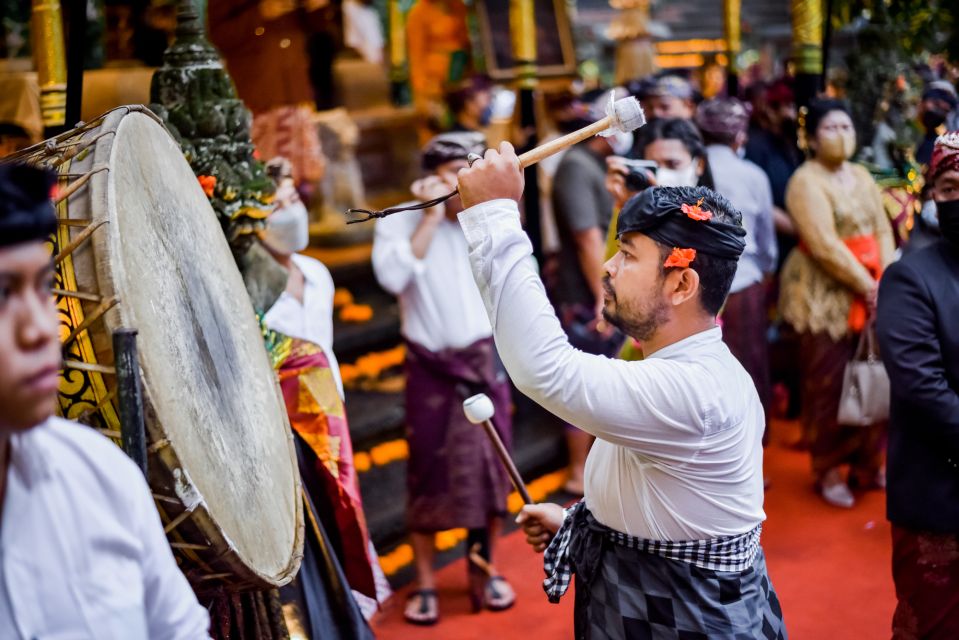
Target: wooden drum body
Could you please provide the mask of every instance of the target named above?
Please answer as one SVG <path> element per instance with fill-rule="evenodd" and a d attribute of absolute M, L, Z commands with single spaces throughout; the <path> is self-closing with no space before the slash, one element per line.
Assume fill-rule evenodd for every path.
<path fill-rule="evenodd" d="M 136 328 L 149 450 L 149 479 L 168 537 L 186 575 L 198 590 L 225 585 L 236 590 L 281 586 L 290 581 L 298 569 L 303 549 L 303 512 L 297 464 L 284 404 L 249 298 L 215 214 L 179 148 L 154 113 L 134 105 L 111 111 L 95 121 L 22 153 L 15 159 L 56 168 L 62 177 L 57 212 L 61 222 L 54 241 L 61 331 L 66 363 L 61 383 L 60 410 L 65 417 L 89 423 L 115 438 L 119 437 L 111 336 L 118 327 Z"/>

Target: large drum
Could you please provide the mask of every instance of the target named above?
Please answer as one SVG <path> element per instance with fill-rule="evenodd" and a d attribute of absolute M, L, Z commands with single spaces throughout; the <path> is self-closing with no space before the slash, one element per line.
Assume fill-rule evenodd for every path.
<path fill-rule="evenodd" d="M 297 573 L 302 553 L 304 528 L 299 476 L 286 409 L 248 296 L 216 216 L 178 146 L 155 115 L 143 107 L 122 107 L 55 139 L 25 151 L 15 158 L 54 168 L 60 173 L 59 228 L 52 247 L 57 261 L 57 291 L 66 364 L 61 382 L 60 409 L 64 416 L 91 424 L 116 439 L 119 435 L 111 334 L 118 326 L 138 329 L 138 346 L 149 449 L 149 479 L 168 537 L 185 573 L 198 590 L 225 584 L 236 590 L 284 585 Z"/>

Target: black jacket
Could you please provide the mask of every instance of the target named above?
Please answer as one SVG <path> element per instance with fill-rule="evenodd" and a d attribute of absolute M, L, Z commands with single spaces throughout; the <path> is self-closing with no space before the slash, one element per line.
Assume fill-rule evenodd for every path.
<path fill-rule="evenodd" d="M 959 245 L 943 240 L 907 256 L 888 268 L 881 281 L 878 306 L 877 327 L 882 358 L 891 380 L 891 413 L 889 429 L 888 460 L 887 516 L 894 524 L 911 530 L 959 533 Z"/>

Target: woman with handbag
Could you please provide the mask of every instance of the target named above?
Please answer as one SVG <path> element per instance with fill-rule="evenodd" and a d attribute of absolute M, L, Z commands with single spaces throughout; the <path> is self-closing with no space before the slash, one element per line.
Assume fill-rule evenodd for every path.
<path fill-rule="evenodd" d="M 821 100 L 812 102 L 805 120 L 806 137 L 812 156 L 795 173 L 787 186 L 786 203 L 800 237 L 800 245 L 790 253 L 781 272 L 780 309 L 784 319 L 800 334 L 800 365 L 802 380 L 801 422 L 810 450 L 818 490 L 825 501 L 835 506 L 851 508 L 855 501 L 849 485 L 866 489 L 884 487 L 881 456 L 883 420 L 865 426 L 863 416 L 842 421 L 861 425 L 840 424 L 839 416 L 846 366 L 855 358 L 862 332 L 870 327 L 881 272 L 893 259 L 894 245 L 892 231 L 877 187 L 867 170 L 849 162 L 856 148 L 855 130 L 846 105 L 836 100 Z M 841 473 L 844 465 L 849 465 L 848 481 Z"/>

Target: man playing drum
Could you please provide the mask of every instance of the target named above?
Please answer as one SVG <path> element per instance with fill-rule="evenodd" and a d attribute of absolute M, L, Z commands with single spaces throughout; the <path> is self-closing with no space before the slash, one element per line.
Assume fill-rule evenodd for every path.
<path fill-rule="evenodd" d="M 61 360 L 57 311 L 51 289 L 54 270 L 45 241 L 57 225 L 49 197 L 54 180 L 51 174 L 23 166 L 0 166 L 0 631 L 4 638 L 74 637 L 140 639 L 207 639 L 209 618 L 178 568 L 167 541 L 149 489 L 139 469 L 114 444 L 87 427 L 53 417 Z"/>
<path fill-rule="evenodd" d="M 624 205 L 617 224 L 619 252 L 606 263 L 604 318 L 643 344 L 644 361 L 625 362 L 576 351 L 565 337 L 530 259 L 531 245 L 521 227 L 517 203 L 523 192 L 523 178 L 513 149 L 506 143 L 459 174 L 458 183 L 465 211 L 459 216 L 468 244 L 473 271 L 505 366 L 517 388 L 560 417 L 597 438 L 586 463 L 584 500 L 565 512 L 557 505 L 530 505 L 518 517 L 535 549 L 546 549 L 544 586 L 552 602 L 560 599 L 576 573 L 575 638 L 703 637 L 777 640 L 786 636 L 780 606 L 768 577 L 759 538 L 764 514 L 762 460 L 763 409 L 750 377 L 724 344 L 715 318 L 727 295 L 744 245 L 741 215 L 722 196 L 702 187 L 659 187 L 645 190 Z"/>

